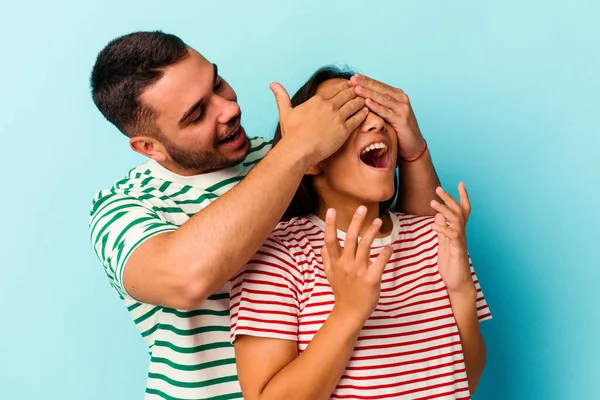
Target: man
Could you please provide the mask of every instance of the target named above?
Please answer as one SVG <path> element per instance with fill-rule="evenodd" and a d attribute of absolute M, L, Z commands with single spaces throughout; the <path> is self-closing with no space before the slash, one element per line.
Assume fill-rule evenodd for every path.
<path fill-rule="evenodd" d="M 270 153 L 271 142 L 266 139 L 249 139 L 240 124 L 241 115 L 235 92 L 218 73 L 217 67 L 174 35 L 157 32 L 137 32 L 113 40 L 99 54 L 91 76 L 92 95 L 95 103 L 104 116 L 128 137 L 131 149 L 151 159 L 134 169 L 111 188 L 98 193 L 93 202 L 90 221 L 91 241 L 113 287 L 124 302 L 148 345 L 151 357 L 145 398 L 190 399 L 233 399 L 242 397 L 236 374 L 233 348 L 229 342 L 228 282 L 261 246 L 283 214 L 307 169 L 335 152 L 371 112 L 376 112 L 392 125 L 400 139 L 401 205 L 403 211 L 415 214 L 430 214 L 429 204 L 439 183 L 407 98 L 402 91 L 358 75 L 293 109 L 287 93 L 280 84 L 272 84 L 284 137 Z"/>

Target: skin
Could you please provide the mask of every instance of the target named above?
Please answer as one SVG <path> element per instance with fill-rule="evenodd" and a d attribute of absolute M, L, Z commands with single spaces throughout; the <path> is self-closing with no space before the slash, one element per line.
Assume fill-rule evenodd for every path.
<path fill-rule="evenodd" d="M 361 161 L 360 154 L 367 144 L 382 142 L 388 144 L 388 157 L 393 161 L 398 153 L 400 135 L 390 122 L 370 111 L 362 124 L 354 130 L 342 147 L 330 157 L 310 167 L 307 173 L 314 175 L 314 185 L 324 205 L 317 215 L 326 220 L 325 245 L 322 249 L 324 268 L 334 293 L 335 303 L 332 311 L 305 351 L 299 356 L 297 343 L 292 341 L 240 335 L 234 342 L 239 379 L 246 400 L 282 399 L 329 399 L 348 363 L 362 327 L 373 311 L 379 299 L 381 276 L 391 254 L 391 248 L 386 248 L 372 264 L 369 258 L 370 248 L 374 238 L 388 235 L 391 230 L 391 221 L 388 213 L 380 215 L 379 204 L 393 194 L 394 163 L 390 162 L 387 168 L 375 169 Z M 471 209 L 463 183 L 459 186 L 460 204 L 439 187 L 436 192 L 445 203 L 432 200 L 431 207 L 437 212 L 433 228 L 439 236 L 439 272 L 447 287 L 462 343 L 471 392 L 474 392 L 485 363 L 485 347 L 479 328 L 476 311 L 476 292 L 471 276 L 466 244 L 465 226 Z M 333 79 L 322 84 L 316 94 L 340 84 L 341 80 Z M 344 248 L 340 247 L 337 237 L 337 228 L 347 232 Z"/>
<path fill-rule="evenodd" d="M 124 269 L 124 287 L 131 296 L 142 302 L 179 309 L 193 309 L 223 285 L 242 268 L 267 238 L 285 211 L 306 171 L 331 155 L 343 145 L 349 136 L 365 119 L 369 113 L 363 97 L 359 96 L 350 82 L 341 82 L 298 107 L 292 109 L 287 91 L 278 82 L 271 85 L 277 105 L 284 138 L 237 186 L 192 217 L 175 231 L 157 235 L 146 241 L 133 252 Z M 159 135 L 133 131 L 129 144 L 133 150 L 156 161 L 176 174 L 188 176 L 212 171 L 238 164 L 247 155 L 249 144 L 244 132 L 240 129 L 240 110 L 235 92 L 222 77 L 215 73 L 215 66 L 195 50 L 189 48 L 189 56 L 165 69 L 162 78 L 142 93 L 139 100 L 156 114 L 155 124 Z M 427 205 L 435 197 L 433 185 L 417 192 L 416 197 L 408 192 L 402 196 L 403 204 L 418 204 L 419 211 L 406 208 L 406 212 L 431 213 Z M 411 179 L 427 183 L 438 180 L 431 165 L 425 168 L 416 168 Z M 236 132 L 238 139 L 229 145 L 219 141 Z M 233 242 L 238 244 L 234 253 L 230 249 Z M 415 147 L 411 153 L 421 150 Z"/>

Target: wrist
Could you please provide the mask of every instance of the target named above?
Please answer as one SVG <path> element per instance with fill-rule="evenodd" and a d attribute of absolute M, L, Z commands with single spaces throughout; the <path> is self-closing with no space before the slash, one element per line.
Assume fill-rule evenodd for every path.
<path fill-rule="evenodd" d="M 399 151 L 398 156 L 400 161 L 405 163 L 409 163 L 414 162 L 422 158 L 424 154 L 428 152 L 428 145 L 424 138 L 421 137 L 420 141 L 414 146 L 415 150 L 411 150 L 410 152 L 403 152 Z"/>
<path fill-rule="evenodd" d="M 270 153 L 274 153 L 286 163 L 299 168 L 303 174 L 311 165 L 311 153 L 306 146 L 302 146 L 298 141 L 288 137 L 283 137 L 273 148 Z"/>
<path fill-rule="evenodd" d="M 340 326 L 340 329 L 344 329 L 344 331 L 349 333 L 358 335 L 362 328 L 368 318 L 360 313 L 353 310 L 347 310 L 340 306 L 335 304 L 328 318 L 331 322 L 335 324 Z"/>
<path fill-rule="evenodd" d="M 448 293 L 451 303 L 455 303 L 463 305 L 471 304 L 475 305 L 477 297 L 477 291 L 475 286 L 472 281 L 465 284 L 458 288 L 448 289 Z"/>
<path fill-rule="evenodd" d="M 279 149 L 284 158 L 294 164 L 302 167 L 304 171 L 313 164 L 312 158 L 314 153 L 305 143 L 288 136 L 284 136 L 272 150 Z"/>

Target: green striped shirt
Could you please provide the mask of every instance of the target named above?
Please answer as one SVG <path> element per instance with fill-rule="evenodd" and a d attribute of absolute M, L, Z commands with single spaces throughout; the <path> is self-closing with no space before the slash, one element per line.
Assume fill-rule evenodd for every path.
<path fill-rule="evenodd" d="M 123 271 L 129 257 L 140 244 L 157 234 L 175 230 L 192 216 L 240 182 L 256 163 L 260 161 L 271 147 L 271 139 L 251 138 L 251 150 L 244 162 L 235 167 L 205 174 L 188 177 L 178 176 L 151 160 L 130 171 L 126 177 L 116 182 L 112 188 L 99 192 L 93 201 L 90 222 L 90 239 L 96 253 L 104 268 L 110 284 L 123 301 L 149 348 L 150 362 L 145 399 L 206 399 L 221 400 L 242 398 L 236 374 L 234 352 L 229 340 L 229 289 L 227 285 L 216 292 L 194 310 L 182 311 L 139 302 L 132 298 L 123 287 Z"/>

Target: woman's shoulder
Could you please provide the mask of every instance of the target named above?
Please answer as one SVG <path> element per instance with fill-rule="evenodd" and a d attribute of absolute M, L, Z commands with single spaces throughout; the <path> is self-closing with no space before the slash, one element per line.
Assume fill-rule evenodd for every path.
<path fill-rule="evenodd" d="M 319 228 L 309 217 L 295 217 L 289 220 L 279 222 L 271 234 L 269 239 L 285 242 L 293 242 L 313 236 L 318 235 Z"/>
<path fill-rule="evenodd" d="M 399 226 L 399 233 L 404 236 L 408 235 L 411 236 L 418 236 L 426 233 L 433 232 L 432 226 L 434 221 L 434 216 L 420 216 L 395 212 L 390 214 L 392 214 L 392 218 L 395 218 Z"/>

